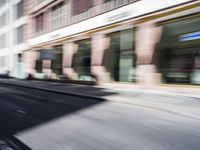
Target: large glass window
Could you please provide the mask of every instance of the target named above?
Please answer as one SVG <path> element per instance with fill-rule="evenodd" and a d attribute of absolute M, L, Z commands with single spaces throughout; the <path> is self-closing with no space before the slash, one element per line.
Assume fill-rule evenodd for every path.
<path fill-rule="evenodd" d="M 109 34 L 108 37 L 110 37 L 110 47 L 105 51 L 104 58 L 104 65 L 107 71 L 110 75 L 110 77 L 112 81 L 131 82 L 135 81 L 135 67 L 136 59 L 134 51 L 134 31 L 133 29 L 130 29 L 126 30 Z"/>
<path fill-rule="evenodd" d="M 61 44 L 60 46 L 56 46 L 54 47 L 55 55 L 55 59 L 52 59 L 51 67 L 53 72 L 57 74 L 55 75 L 59 75 L 58 76 L 63 74 L 62 71 L 63 56 L 63 48 L 61 47 L 63 47 Z"/>
<path fill-rule="evenodd" d="M 110 45 L 109 50 L 108 48 L 105 52 L 104 59 L 104 65 L 107 71 L 108 72 L 110 73 L 110 77 L 112 81 L 119 81 L 119 67 L 120 63 L 119 65 L 120 55 L 120 32 L 116 32 L 116 33 L 109 34 L 108 37 L 110 37 Z"/>
<path fill-rule="evenodd" d="M 78 52 L 74 55 L 73 60 L 73 67 L 76 73 L 77 71 L 78 75 L 78 76 L 80 80 L 92 80 L 91 73 L 91 44 L 90 39 L 86 39 L 88 40 L 82 40 L 77 42 L 76 44 L 77 44 L 79 48 L 78 47 Z"/>
<path fill-rule="evenodd" d="M 199 65 L 200 57 L 200 18 L 191 18 L 193 19 L 189 19 L 175 22 L 164 25 L 163 30 L 161 41 L 159 44 L 160 51 L 159 54 L 159 66 L 158 66 L 160 70 L 163 74 L 163 82 L 170 83 L 183 83 L 196 84 L 200 84 L 200 69 Z"/>
<path fill-rule="evenodd" d="M 43 67 L 42 66 L 42 62 L 44 62 L 40 59 L 38 59 L 37 61 L 36 59 L 36 64 L 35 68 L 38 73 L 42 73 Z"/>

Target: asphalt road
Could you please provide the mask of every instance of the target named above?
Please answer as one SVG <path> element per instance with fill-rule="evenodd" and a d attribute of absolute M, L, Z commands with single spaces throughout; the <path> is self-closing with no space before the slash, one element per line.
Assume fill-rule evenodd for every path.
<path fill-rule="evenodd" d="M 142 107 L 135 105 L 89 99 L 64 95 L 25 88 L 0 84 L 0 150 L 31 150 L 29 149 L 38 150 L 200 150 L 200 120 L 198 119 L 161 109 L 157 109 L 150 107 Z M 181 105 L 176 107 L 183 107 Z"/>

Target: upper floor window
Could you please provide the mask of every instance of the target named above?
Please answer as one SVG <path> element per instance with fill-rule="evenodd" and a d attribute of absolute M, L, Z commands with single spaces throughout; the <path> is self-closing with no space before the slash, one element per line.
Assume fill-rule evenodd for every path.
<path fill-rule="evenodd" d="M 24 0 L 22 0 L 17 4 L 16 5 L 16 18 L 19 18 L 23 16 L 24 14 Z"/>
<path fill-rule="evenodd" d="M 7 0 L 0 0 L 0 7 L 1 7 L 9 1 Z"/>
<path fill-rule="evenodd" d="M 75 15 L 79 14 L 85 11 L 86 11 L 93 6 L 93 0 L 73 0 L 72 3 L 72 14 Z"/>
<path fill-rule="evenodd" d="M 24 37 L 25 33 L 24 35 L 25 25 L 23 25 L 19 27 L 16 29 L 16 44 L 24 43 L 25 38 Z"/>
<path fill-rule="evenodd" d="M 52 29 L 57 29 L 64 26 L 64 21 L 66 20 L 65 15 L 67 14 L 67 10 L 65 6 L 67 6 L 63 3 L 61 3 L 52 8 L 50 20 L 51 22 Z"/>
<path fill-rule="evenodd" d="M 7 11 L 8 12 L 4 12 L 0 17 L 0 27 L 2 27 L 8 24 L 9 18 L 9 12 Z"/>
<path fill-rule="evenodd" d="M 8 47 L 8 33 L 4 33 L 0 35 L 0 49 L 2 49 Z"/>
<path fill-rule="evenodd" d="M 36 32 L 40 32 L 44 30 L 44 14 L 39 14 L 41 15 L 36 16 L 35 21 L 35 30 Z"/>

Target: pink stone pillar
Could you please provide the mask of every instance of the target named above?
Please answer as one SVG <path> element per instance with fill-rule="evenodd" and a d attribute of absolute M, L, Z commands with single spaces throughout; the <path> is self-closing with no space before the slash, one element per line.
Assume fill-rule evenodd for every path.
<path fill-rule="evenodd" d="M 152 63 L 153 57 L 153 56 L 156 51 L 155 52 L 156 45 L 160 40 L 161 35 L 162 31 L 162 27 L 159 27 L 155 26 L 155 24 L 146 23 L 141 25 L 137 28 L 136 35 L 136 45 L 137 65 L 137 79 L 138 83 L 141 83 L 147 85 L 152 85 L 159 84 L 161 81 L 161 75 L 157 70 L 156 65 Z"/>
<path fill-rule="evenodd" d="M 26 65 L 26 71 L 28 74 L 32 74 L 36 72 L 35 68 L 36 64 L 36 60 L 38 59 L 39 55 L 40 54 L 36 51 L 28 51 L 23 54 L 24 55 L 23 60 L 24 58 L 23 62 L 24 61 Z"/>
<path fill-rule="evenodd" d="M 78 75 L 77 74 L 72 67 L 73 54 L 74 55 L 76 53 L 78 49 L 78 45 L 72 42 L 68 42 L 64 44 L 63 47 L 63 74 L 67 76 L 70 79 L 74 80 L 78 78 Z"/>
<path fill-rule="evenodd" d="M 45 72 L 50 79 L 52 73 L 51 64 L 52 61 L 50 60 L 44 60 L 43 59 L 42 64 L 43 69 L 42 70 L 44 74 Z"/>
<path fill-rule="evenodd" d="M 104 52 L 108 47 L 110 42 L 109 38 L 108 38 L 101 34 L 97 34 L 92 37 L 92 47 L 91 66 L 91 70 L 92 74 L 96 77 L 97 81 L 97 84 L 100 84 L 109 80 L 109 73 L 107 73 L 104 66 L 103 67 L 103 62 Z"/>

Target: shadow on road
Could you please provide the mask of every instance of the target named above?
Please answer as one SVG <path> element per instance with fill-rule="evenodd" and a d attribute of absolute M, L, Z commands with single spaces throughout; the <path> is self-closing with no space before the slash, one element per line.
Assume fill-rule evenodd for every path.
<path fill-rule="evenodd" d="M 6 85 L 4 84 L 0 84 L 0 150 L 17 150 L 19 149 L 28 150 L 32 149 L 15 137 L 15 135 L 19 133 L 24 131 L 46 123 L 56 119 L 88 108 L 106 102 L 103 100 L 98 100 L 71 96 L 63 95 L 56 93 L 51 92 L 47 92 L 31 89 L 15 86 Z M 107 92 L 100 88 L 96 88 L 90 87 L 93 93 L 97 93 L 102 96 L 115 94 L 117 93 Z"/>

